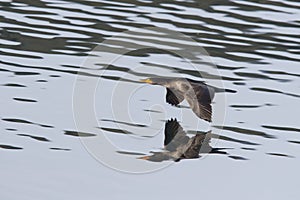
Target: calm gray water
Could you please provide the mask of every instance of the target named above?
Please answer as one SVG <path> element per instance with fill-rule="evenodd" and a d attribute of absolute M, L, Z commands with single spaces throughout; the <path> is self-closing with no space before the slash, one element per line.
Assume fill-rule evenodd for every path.
<path fill-rule="evenodd" d="M 244 1 L 233 0 L 229 1 L 96 1 L 30 0 L 14 1 L 6 0 L 0 2 L 0 25 L 1 29 L 0 44 L 0 89 L 1 95 L 0 128 L 1 132 L 0 151 L 1 160 L 0 169 L 0 199 L 14 200 L 51 199 L 150 199 L 167 197 L 171 199 L 193 198 L 226 199 L 299 199 L 300 135 L 299 111 L 300 69 L 300 2 L 289 0 Z M 222 92 L 217 94 L 213 104 L 213 123 L 209 124 L 196 118 L 185 102 L 181 108 L 175 108 L 165 103 L 165 90 L 161 87 L 140 84 L 137 80 L 151 76 L 179 76 L 203 81 L 198 71 L 210 85 L 219 86 L 221 80 L 222 86 L 231 92 Z M 162 149 L 165 121 L 171 118 L 177 118 L 184 129 L 192 137 L 196 131 L 206 131 L 213 129 L 211 145 L 215 148 L 225 148 L 226 154 L 209 154 L 200 158 L 175 162 L 152 163 L 137 158 Z M 83 112 L 94 103 L 94 115 L 86 120 L 88 128 L 79 127 L 74 113 L 74 91 L 78 91 L 76 85 L 96 81 L 94 96 L 95 102 L 84 102 L 75 108 Z M 110 151 L 102 146 L 101 133 L 113 143 L 117 150 Z M 101 53 L 92 67 L 88 62 L 96 46 L 101 46 Z M 120 172 L 127 171 L 128 163 L 135 162 L 139 172 L 149 171 L 149 173 L 136 174 Z M 195 42 L 187 42 L 182 36 L 163 35 L 162 29 L 183 34 Z M 203 61 L 196 50 L 204 47 L 210 57 L 210 62 Z M 95 152 L 105 156 L 110 152 L 112 156 L 101 164 Z M 121 114 L 130 112 L 130 120 Z M 150 48 L 136 50 L 145 44 Z M 201 64 L 197 70 L 190 64 Z M 184 58 L 175 54 L 183 52 Z M 110 161 L 117 166 L 107 166 Z M 152 171 L 153 167 L 165 169 Z M 118 57 L 111 63 L 109 58 Z M 85 97 L 86 93 L 81 92 L 79 96 Z M 144 27 L 153 27 L 151 32 Z"/>

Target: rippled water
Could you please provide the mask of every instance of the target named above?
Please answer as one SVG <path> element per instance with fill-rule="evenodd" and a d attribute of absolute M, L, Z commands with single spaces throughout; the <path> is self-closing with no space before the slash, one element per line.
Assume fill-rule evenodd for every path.
<path fill-rule="evenodd" d="M 0 199 L 60 199 L 65 198 L 80 199 L 84 198 L 93 199 L 105 198 L 116 199 L 123 197 L 153 199 L 166 195 L 176 199 L 197 196 L 216 199 L 280 199 L 284 198 L 297 199 L 299 193 L 297 188 L 300 150 L 299 104 L 300 18 L 300 3 L 292 0 L 238 1 L 121 1 L 8 1 L 0 2 L 1 47 L 0 52 L 1 131 L 0 149 L 2 154 Z M 179 108 L 170 107 L 164 100 L 165 91 L 162 87 L 148 86 L 138 83 L 139 78 L 167 75 L 177 76 L 206 81 L 217 87 L 220 77 L 227 92 L 221 92 L 215 97 L 213 123 L 211 127 L 206 123 L 200 121 L 201 132 L 213 128 L 212 141 L 213 148 L 226 148 L 227 154 L 211 154 L 202 159 L 184 160 L 165 169 L 144 175 L 133 175 L 120 173 L 101 165 L 87 153 L 79 138 L 94 139 L 98 129 L 119 148 L 116 155 L 132 160 L 162 148 L 164 123 L 168 119 L 177 117 L 186 132 L 192 137 L 199 130 L 198 121 L 185 103 Z M 99 82 L 95 95 L 95 117 L 98 124 L 91 124 L 91 129 L 77 130 L 73 114 L 73 93 L 75 84 L 94 79 Z M 97 45 L 101 46 L 101 56 L 93 66 L 86 65 L 88 56 Z M 218 105 L 221 95 L 226 95 L 224 123 L 218 123 Z M 158 28 L 179 32 L 193 39 L 197 44 L 188 42 L 184 37 L 165 35 Z M 126 120 L 120 115 L 114 116 L 109 102 L 116 105 L 116 114 L 127 108 L 131 114 L 131 121 Z M 212 62 L 200 59 L 197 45 L 203 47 L 209 55 Z M 129 51 L 110 64 L 107 59 Z M 122 95 L 131 94 L 124 104 Z M 191 64 L 200 66 L 199 70 L 191 68 Z M 116 85 L 118 93 L 110 96 Z M 219 74 L 211 73 L 216 65 Z M 153 31 L 145 31 L 145 27 L 154 27 Z M 131 31 L 126 34 L 119 34 L 125 31 Z M 145 46 L 150 48 L 136 50 Z"/>

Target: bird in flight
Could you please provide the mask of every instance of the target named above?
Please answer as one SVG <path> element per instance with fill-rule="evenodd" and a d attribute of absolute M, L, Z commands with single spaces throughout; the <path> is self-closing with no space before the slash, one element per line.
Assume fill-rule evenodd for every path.
<path fill-rule="evenodd" d="M 166 96 L 166 102 L 174 106 L 176 106 L 182 102 L 185 99 L 188 103 L 193 111 L 198 117 L 207 121 L 211 122 L 212 115 L 212 111 L 211 102 L 214 97 L 215 91 L 213 87 L 207 85 L 203 82 L 195 81 L 190 79 L 184 78 L 166 78 L 154 77 L 156 78 L 151 78 L 139 80 L 142 82 L 154 85 L 160 85 L 166 87 L 167 91 Z"/>

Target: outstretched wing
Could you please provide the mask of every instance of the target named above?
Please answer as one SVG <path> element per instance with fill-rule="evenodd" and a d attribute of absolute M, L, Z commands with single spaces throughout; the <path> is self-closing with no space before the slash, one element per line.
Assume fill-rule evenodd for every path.
<path fill-rule="evenodd" d="M 166 101 L 168 103 L 175 106 L 182 102 L 184 99 L 183 93 L 182 95 L 179 91 L 168 89 L 170 88 L 167 88 Z"/>
<path fill-rule="evenodd" d="M 209 88 L 205 85 L 192 85 L 192 87 L 186 92 L 185 97 L 185 98 L 189 104 L 194 113 L 200 118 L 205 120 L 211 122 L 212 112 L 211 103 L 212 99 L 214 96 L 214 90 L 211 88 Z"/>
<path fill-rule="evenodd" d="M 191 158 L 198 158 L 199 156 L 200 149 L 202 148 L 203 142 L 205 139 L 205 135 L 199 134 L 197 134 L 197 135 L 190 139 L 186 149 L 185 150 L 184 154 L 184 158 L 190 159 Z"/>
<path fill-rule="evenodd" d="M 176 149 L 180 146 L 184 145 L 189 141 L 189 137 L 186 134 L 183 129 L 177 121 L 176 119 L 170 119 L 172 120 L 168 120 L 165 125 L 165 136 L 164 145 L 166 150 L 171 151 L 176 151 Z"/>

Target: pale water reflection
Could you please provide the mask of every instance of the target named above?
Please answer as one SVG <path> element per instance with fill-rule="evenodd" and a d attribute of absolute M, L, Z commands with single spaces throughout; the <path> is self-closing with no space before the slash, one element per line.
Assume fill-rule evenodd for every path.
<path fill-rule="evenodd" d="M 176 199 L 199 197 L 217 199 L 298 199 L 300 194 L 298 188 L 300 157 L 299 94 L 300 28 L 300 3 L 292 0 L 240 1 L 236 0 L 224 1 L 120 1 L 42 0 L 30 1 L 6 0 L 0 2 L 0 74 L 1 110 L 0 121 L 1 139 L 0 143 L 1 165 L 0 199 L 108 199 L 151 199 L 164 197 Z M 167 168 L 150 174 L 134 175 L 117 172 L 100 164 L 90 156 L 82 144 L 80 138 L 93 140 L 102 132 L 117 148 L 116 155 L 147 162 L 137 158 L 151 155 L 149 151 L 159 152 L 163 146 L 165 120 L 176 118 L 190 139 L 201 131 L 206 132 L 212 129 L 210 147 L 226 153 L 209 154 L 198 159 L 188 159 L 174 163 Z M 165 91 L 158 88 L 143 87 L 137 80 L 148 77 L 167 75 L 208 82 L 214 86 L 226 90 L 216 94 L 213 104 L 213 125 L 198 121 L 187 104 L 174 108 L 164 103 Z M 98 79 L 101 83 L 95 93 L 95 116 L 97 123 L 89 129 L 77 129 L 74 120 L 72 103 L 74 85 L 78 74 L 85 79 Z M 128 102 L 123 101 L 122 95 L 116 97 L 114 103 L 130 110 L 131 120 L 113 117 L 108 96 L 117 83 L 122 94 L 133 94 Z M 104 56 L 94 68 L 82 68 L 91 50 L 110 38 L 110 42 L 102 45 Z M 145 27 L 162 28 L 181 33 L 196 41 L 197 45 L 183 37 L 170 37 L 159 31 L 148 31 Z M 199 59 L 198 45 L 206 50 L 212 62 Z M 125 49 L 130 51 L 113 63 L 107 63 L 106 57 L 119 55 Z M 223 107 L 226 111 L 225 123 L 214 122 Z M 117 35 L 125 30 L 135 34 Z M 218 69 L 219 74 L 211 73 L 210 69 Z M 219 104 L 224 94 L 227 102 Z M 146 45 L 153 48 L 136 50 Z M 224 88 L 216 82 L 221 78 Z M 198 71 L 190 64 L 201 66 Z M 186 55 L 175 55 L 172 51 Z"/>

